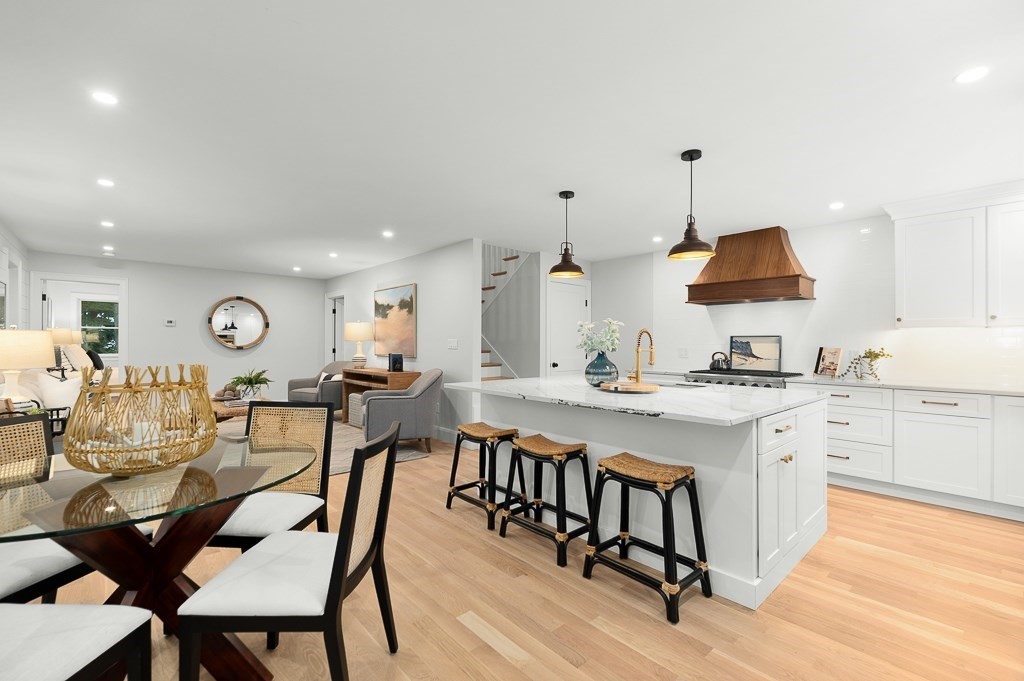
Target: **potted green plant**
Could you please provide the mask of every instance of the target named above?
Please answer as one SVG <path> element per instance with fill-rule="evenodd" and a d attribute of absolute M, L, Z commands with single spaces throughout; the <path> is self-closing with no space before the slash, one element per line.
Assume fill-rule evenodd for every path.
<path fill-rule="evenodd" d="M 252 369 L 248 373 L 231 378 L 231 384 L 237 388 L 241 399 L 258 399 L 263 388 L 269 385 L 272 381 L 266 377 L 267 370 L 258 370 Z"/>
<path fill-rule="evenodd" d="M 588 354 L 596 352 L 596 356 L 588 365 L 585 370 L 585 375 L 587 382 L 598 388 L 602 383 L 618 381 L 618 369 L 607 357 L 607 353 L 616 351 L 620 344 L 620 328 L 624 323 L 608 318 L 602 321 L 606 326 L 599 331 L 595 331 L 595 323 L 578 321 L 579 342 L 577 346 Z"/>
<path fill-rule="evenodd" d="M 877 363 L 882 359 L 893 357 L 882 348 L 877 350 L 869 348 L 851 359 L 849 366 L 846 369 L 838 378 L 843 380 L 852 370 L 857 380 L 864 380 L 869 377 L 876 381 L 880 380 L 877 371 Z"/>

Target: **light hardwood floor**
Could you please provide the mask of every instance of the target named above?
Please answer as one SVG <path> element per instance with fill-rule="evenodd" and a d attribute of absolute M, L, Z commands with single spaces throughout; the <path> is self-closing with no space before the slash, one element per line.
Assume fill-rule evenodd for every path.
<path fill-rule="evenodd" d="M 667 624 L 658 594 L 600 566 L 590 582 L 580 577 L 584 541 L 573 540 L 568 568 L 555 567 L 553 544 L 513 526 L 506 540 L 486 530 L 483 512 L 457 500 L 451 512 L 443 508 L 452 448 L 437 442 L 431 458 L 398 464 L 386 552 L 400 645 L 397 656 L 388 654 L 370 578 L 345 602 L 344 623 L 352 677 L 367 680 L 551 680 L 794 679 L 907 680 L 1024 679 L 1024 526 L 1017 523 L 839 488 L 829 487 L 829 532 L 756 613 L 721 599 L 704 599 L 694 587 L 684 597 L 678 626 Z M 281 681 L 328 678 L 320 635 L 285 633 L 277 650 L 265 651 L 261 635 L 242 636 Z M 94 575 L 60 592 L 60 602 L 100 602 L 113 588 L 104 578 Z M 177 640 L 156 635 L 154 646 L 154 680 L 176 679 Z M 231 550 L 208 549 L 187 572 L 201 584 L 237 554 Z M 336 529 L 347 477 L 334 476 L 330 493 L 331 527 Z M 470 472 L 475 466 L 470 452 L 463 465 Z"/>

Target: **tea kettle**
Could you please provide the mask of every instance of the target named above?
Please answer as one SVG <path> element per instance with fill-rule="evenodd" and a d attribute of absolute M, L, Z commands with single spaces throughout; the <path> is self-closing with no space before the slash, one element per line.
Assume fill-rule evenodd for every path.
<path fill-rule="evenodd" d="M 712 356 L 712 360 L 709 367 L 710 370 L 731 370 L 731 361 L 725 352 L 715 352 Z M 721 358 L 717 358 L 720 354 Z"/>

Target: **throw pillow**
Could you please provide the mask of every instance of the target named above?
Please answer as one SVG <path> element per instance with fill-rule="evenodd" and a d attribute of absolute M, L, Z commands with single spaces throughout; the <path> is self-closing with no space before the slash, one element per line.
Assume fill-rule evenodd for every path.
<path fill-rule="evenodd" d="M 324 383 L 324 382 L 341 381 L 344 375 L 340 373 L 336 374 L 333 374 L 322 372 L 320 378 L 318 382 L 318 387 Z"/>
<path fill-rule="evenodd" d="M 93 366 L 92 361 L 86 351 L 79 345 L 68 344 L 60 346 L 73 371 L 80 371 L 84 367 L 89 367 Z"/>
<path fill-rule="evenodd" d="M 86 351 L 91 361 L 94 368 L 101 371 L 104 367 L 103 361 L 98 353 L 91 349 Z"/>

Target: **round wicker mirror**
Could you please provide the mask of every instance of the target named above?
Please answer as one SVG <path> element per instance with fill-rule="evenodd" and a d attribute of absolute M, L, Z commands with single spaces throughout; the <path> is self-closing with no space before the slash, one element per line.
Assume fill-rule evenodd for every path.
<path fill-rule="evenodd" d="M 208 324 L 211 335 L 221 344 L 228 348 L 239 350 L 255 347 L 266 338 L 270 324 L 265 310 L 253 300 L 240 296 L 231 296 L 218 301 L 211 309 L 208 315 Z"/>

